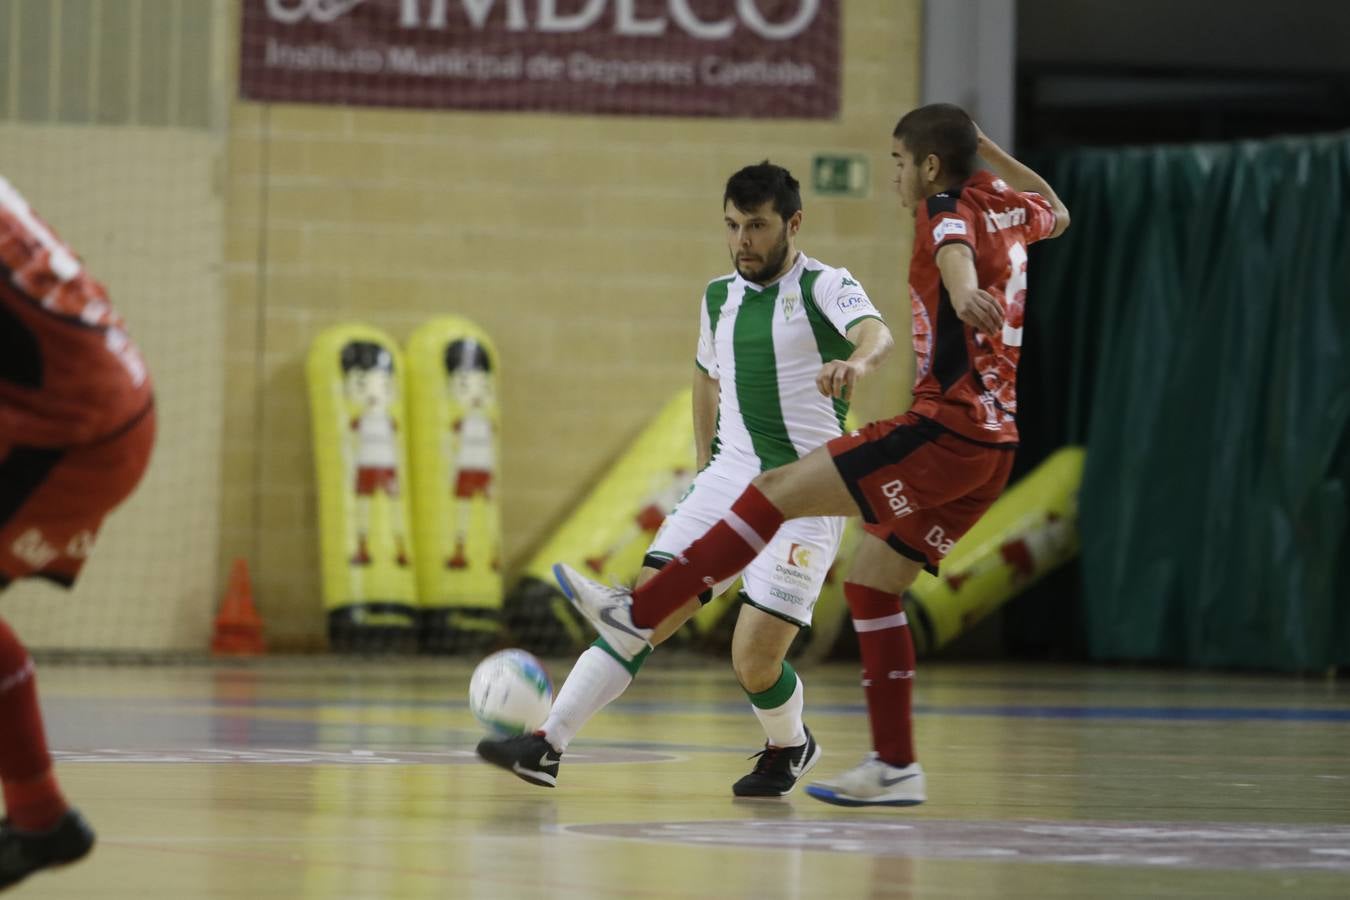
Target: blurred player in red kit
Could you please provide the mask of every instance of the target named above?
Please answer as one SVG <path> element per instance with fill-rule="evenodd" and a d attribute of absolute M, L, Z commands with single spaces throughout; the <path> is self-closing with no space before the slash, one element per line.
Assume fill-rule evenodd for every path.
<path fill-rule="evenodd" d="M 915 233 L 909 275 L 916 371 L 913 403 L 908 412 L 833 439 L 792 463 L 762 472 L 732 505 L 729 513 L 647 583 L 631 591 L 607 587 L 559 565 L 571 602 L 592 622 L 608 644 L 627 658 L 642 652 L 654 631 L 669 615 L 706 587 L 738 572 L 773 538 L 785 520 L 811 516 L 862 515 L 866 533 L 843 586 L 861 651 L 873 750 L 861 764 L 830 780 L 808 786 L 809 796 L 842 806 L 908 806 L 926 801 L 925 775 L 917 760 L 912 734 L 914 648 L 900 597 L 923 569 L 934 573 L 955 542 L 973 526 L 1004 489 L 1017 443 L 1015 379 L 1022 341 L 1029 243 L 1059 236 L 1069 225 L 1068 210 L 1042 178 L 985 137 L 962 109 L 948 104 L 931 104 L 906 113 L 893 132 L 896 186 L 902 205 L 915 212 Z M 977 168 L 982 156 L 993 171 Z"/>
<path fill-rule="evenodd" d="M 87 275 L 81 262 L 7 181 L 0 176 L 0 590 L 21 578 L 40 577 L 67 587 L 73 584 L 93 545 L 104 517 L 132 493 L 147 466 L 156 433 L 152 391 L 147 369 L 100 284 Z M 79 812 L 66 804 L 53 772 L 37 698 L 33 662 L 12 628 L 0 617 L 0 772 L 6 816 L 0 824 L 0 890 L 40 869 L 72 862 L 89 852 L 95 836 Z"/>

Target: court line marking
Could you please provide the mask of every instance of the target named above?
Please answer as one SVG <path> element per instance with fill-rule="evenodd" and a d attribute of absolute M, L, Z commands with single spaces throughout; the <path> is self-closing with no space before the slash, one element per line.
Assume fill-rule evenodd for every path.
<path fill-rule="evenodd" d="M 274 854 L 165 845 L 155 842 L 112 838 L 99 840 L 102 846 L 162 853 L 277 863 L 305 868 L 331 868 L 361 871 L 394 873 L 400 875 L 411 874 L 440 879 L 453 883 L 476 882 L 532 888 L 551 892 L 559 888 L 586 896 L 606 895 L 622 898 L 637 896 L 660 898 L 676 896 L 702 899 L 706 897 L 706 891 L 687 892 L 676 889 L 651 890 L 635 885 L 613 887 L 603 884 L 581 884 L 561 881 L 545 872 L 538 881 L 467 872 L 462 869 L 445 869 L 416 866 L 364 863 L 347 860 L 329 860 L 308 858 L 294 854 Z M 397 836 L 388 843 L 406 843 L 405 837 Z"/>
<path fill-rule="evenodd" d="M 966 706 L 945 706 L 918 703 L 914 708 L 915 714 L 934 715 L 1021 718 L 1188 721 L 1260 721 L 1350 723 L 1350 707 L 1145 706 L 983 704 Z M 425 709 L 460 712 L 467 709 L 467 702 L 384 699 L 327 701 L 319 699 L 197 700 L 138 698 L 127 702 L 157 705 L 162 709 L 165 705 L 248 711 L 262 709 L 370 709 Z M 730 702 L 699 703 L 619 699 L 608 708 L 615 711 L 742 715 L 745 710 L 743 704 Z M 816 715 L 849 715 L 866 712 L 866 705 L 861 703 L 821 703 L 810 706 Z"/>
<path fill-rule="evenodd" d="M 861 817 L 852 820 L 785 817 L 770 819 L 665 820 L 596 822 L 544 825 L 540 829 L 607 840 L 696 847 L 732 845 L 741 850 L 768 850 L 787 852 L 857 853 L 874 858 L 894 855 L 912 860 L 961 861 L 997 860 L 1022 864 L 1095 863 L 1138 869 L 1155 867 L 1173 870 L 1245 872 L 1261 871 L 1290 873 L 1324 871 L 1346 872 L 1350 862 L 1339 862 L 1341 856 L 1350 857 L 1350 848 L 1289 848 L 1332 857 L 1325 862 L 1296 859 L 1239 866 L 1203 856 L 1204 847 L 1193 848 L 1190 855 L 1179 855 L 1167 844 L 1187 840 L 1220 843 L 1288 842 L 1350 839 L 1350 828 L 1336 824 L 1279 826 L 1266 823 L 1116 823 L 1002 819 L 914 819 L 908 825 Z M 1009 844 L 1030 835 L 1086 837 L 1123 844 L 1117 851 L 1105 846 L 1103 852 L 1027 854 L 1023 848 L 964 845 L 955 853 L 936 852 L 933 840 L 960 842 L 958 838 L 922 834 L 925 826 L 938 829 L 947 826 L 1002 826 L 1010 829 Z M 869 851 L 871 845 L 851 835 L 857 829 L 873 840 L 872 833 L 913 832 L 924 852 L 892 854 Z M 730 837 L 720 830 L 738 827 L 745 828 L 744 836 Z M 625 829 L 627 833 L 582 830 L 596 828 Z M 668 829 L 668 834 L 647 833 L 648 828 Z M 1150 839 L 1128 847 L 1130 838 Z M 762 826 L 761 835 L 755 835 L 756 826 Z M 1173 854 L 1157 853 L 1170 848 Z"/>
<path fill-rule="evenodd" d="M 364 768 L 375 766 L 486 765 L 470 750 L 421 751 L 352 749 L 331 751 L 305 748 L 250 747 L 242 748 L 200 747 L 196 748 L 133 748 L 53 749 L 51 753 L 54 759 L 64 765 L 245 765 L 342 766 Z M 568 756 L 568 762 L 585 765 L 621 765 L 689 762 L 688 757 L 672 753 L 660 753 L 644 749 L 615 747 L 617 758 L 601 753 L 581 751 Z M 629 754 L 646 754 L 636 759 L 622 755 L 625 751 Z"/>

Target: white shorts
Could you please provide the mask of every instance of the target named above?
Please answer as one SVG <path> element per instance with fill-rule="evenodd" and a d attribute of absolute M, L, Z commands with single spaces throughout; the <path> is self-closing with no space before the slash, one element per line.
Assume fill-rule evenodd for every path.
<path fill-rule="evenodd" d="M 809 627 L 813 608 L 826 576 L 836 557 L 846 519 L 842 517 L 812 517 L 787 520 L 772 540 L 741 573 L 745 598 L 752 606 L 796 624 Z M 673 558 L 720 521 L 757 474 L 758 469 L 717 459 L 703 469 L 666 519 L 647 552 L 658 557 Z M 735 582 L 735 576 L 715 586 L 713 596 L 721 594 Z"/>

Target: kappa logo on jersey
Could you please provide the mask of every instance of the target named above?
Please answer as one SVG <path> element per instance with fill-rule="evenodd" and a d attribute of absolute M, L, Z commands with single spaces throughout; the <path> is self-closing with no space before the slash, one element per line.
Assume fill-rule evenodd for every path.
<path fill-rule="evenodd" d="M 932 229 L 933 240 L 935 244 L 941 243 L 945 238 L 955 235 L 965 236 L 969 234 L 966 224 L 963 220 L 956 218 L 943 218 Z"/>
<path fill-rule="evenodd" d="M 903 494 L 904 486 L 900 480 L 896 479 L 882 485 L 881 489 L 895 518 L 902 518 L 914 512 L 914 508 L 908 498 Z"/>
<path fill-rule="evenodd" d="M 851 286 L 856 287 L 860 286 L 859 283 L 852 279 L 851 277 L 846 276 L 841 279 L 841 286 Z"/>
<path fill-rule="evenodd" d="M 943 529 L 939 526 L 933 526 L 925 537 L 925 542 L 936 549 L 938 552 L 944 556 L 949 553 L 954 545 L 955 541 L 947 538 Z"/>
<path fill-rule="evenodd" d="M 11 546 L 11 552 L 18 558 L 39 571 L 59 556 L 59 551 L 49 543 L 38 529 L 31 528 L 19 535 Z"/>

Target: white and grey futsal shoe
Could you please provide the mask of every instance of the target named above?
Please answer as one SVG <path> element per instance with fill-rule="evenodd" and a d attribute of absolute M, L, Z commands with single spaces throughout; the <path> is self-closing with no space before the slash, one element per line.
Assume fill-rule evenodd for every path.
<path fill-rule="evenodd" d="M 806 787 L 806 793 L 816 799 L 832 804 L 846 806 L 909 806 L 923 803 L 926 799 L 926 783 L 922 767 L 916 762 L 904 767 L 890 766 L 871 753 L 862 763 L 831 780 L 811 784 Z"/>
<path fill-rule="evenodd" d="M 585 577 L 567 565 L 559 563 L 553 566 L 554 576 L 567 599 L 595 628 L 611 649 L 630 662 L 647 648 L 653 632 L 652 628 L 640 628 L 633 623 L 631 614 L 632 596 L 630 591 L 602 584 Z"/>

